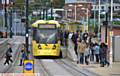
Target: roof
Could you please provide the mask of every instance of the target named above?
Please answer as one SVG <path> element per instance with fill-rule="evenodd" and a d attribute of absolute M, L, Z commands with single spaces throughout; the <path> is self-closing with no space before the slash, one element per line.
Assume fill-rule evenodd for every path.
<path fill-rule="evenodd" d="M 59 26 L 60 28 L 60 23 L 59 25 L 58 21 L 52 20 L 38 20 L 32 24 L 32 27 L 38 27 L 38 24 L 56 24 L 58 28 Z"/>

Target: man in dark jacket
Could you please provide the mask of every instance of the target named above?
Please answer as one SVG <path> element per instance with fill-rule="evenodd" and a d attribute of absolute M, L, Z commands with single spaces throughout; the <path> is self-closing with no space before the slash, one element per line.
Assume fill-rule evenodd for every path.
<path fill-rule="evenodd" d="M 77 45 L 77 41 L 79 34 L 77 30 L 72 36 L 72 38 L 71 38 L 74 44 L 74 50 L 77 56 L 78 56 L 77 49 L 78 43 Z"/>
<path fill-rule="evenodd" d="M 86 30 L 85 29 L 85 33 L 83 33 L 83 39 L 86 43 L 87 37 L 88 39 L 88 34 Z"/>
<path fill-rule="evenodd" d="M 101 43 L 100 50 L 100 58 L 101 62 L 100 60 L 101 66 L 102 67 L 104 67 L 107 63 L 108 67 L 110 64 L 107 60 L 108 47 L 105 43 Z"/>
<path fill-rule="evenodd" d="M 7 64 L 9 65 L 9 61 L 11 61 L 13 64 L 13 60 L 11 59 L 12 55 L 11 56 L 12 50 L 11 46 L 12 45 L 8 44 L 8 49 L 6 53 L 6 57 L 5 55 L 6 61 L 5 60 L 4 65 Z"/>

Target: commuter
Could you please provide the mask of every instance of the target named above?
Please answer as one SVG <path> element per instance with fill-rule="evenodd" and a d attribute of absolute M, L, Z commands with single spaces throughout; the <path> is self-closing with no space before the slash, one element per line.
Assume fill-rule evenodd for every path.
<path fill-rule="evenodd" d="M 78 58 L 77 48 L 78 44 L 77 45 L 77 41 L 79 34 L 77 30 L 74 34 L 73 32 L 72 38 L 71 38 L 74 44 L 74 50 Z"/>
<path fill-rule="evenodd" d="M 84 62 L 84 54 L 86 46 L 86 44 L 83 39 L 81 43 L 80 41 L 78 44 L 78 50 L 80 54 L 80 63 L 83 64 Z"/>
<path fill-rule="evenodd" d="M 86 43 L 87 37 L 88 39 L 88 34 L 86 30 L 85 31 L 83 34 L 83 39 Z"/>
<path fill-rule="evenodd" d="M 88 43 L 85 49 L 84 56 L 85 54 L 85 62 L 87 66 L 89 64 L 88 57 L 89 59 L 90 50 Z"/>
<path fill-rule="evenodd" d="M 94 61 L 94 43 L 91 43 L 90 46 L 90 61 Z"/>
<path fill-rule="evenodd" d="M 70 32 L 69 35 L 69 39 L 71 39 L 73 35 L 73 32 Z"/>
<path fill-rule="evenodd" d="M 108 67 L 110 64 L 107 59 L 108 47 L 105 43 L 101 43 L 100 48 L 100 56 L 101 60 L 100 64 L 102 64 L 99 66 L 104 67 L 107 63 Z"/>
<path fill-rule="evenodd" d="M 100 50 L 100 46 L 96 43 L 95 42 L 94 51 L 96 59 L 96 63 L 100 63 L 99 62 L 100 56 L 99 58 Z"/>
<path fill-rule="evenodd" d="M 25 53 L 24 46 L 21 50 L 21 55 L 20 62 L 20 66 L 24 65 L 23 64 L 24 58 L 25 60 L 25 55 L 24 51 Z"/>
<path fill-rule="evenodd" d="M 5 56 L 6 60 L 5 59 L 4 65 L 8 64 L 9 66 L 9 60 L 12 64 L 13 62 L 12 58 L 11 60 L 12 55 L 11 52 L 12 54 L 12 49 L 10 44 L 8 44 L 8 49 Z"/>
<path fill-rule="evenodd" d="M 68 45 L 68 39 L 69 33 L 70 32 L 66 31 L 64 32 L 65 44 L 66 48 Z"/>
<path fill-rule="evenodd" d="M 63 45 L 63 32 L 64 31 L 60 30 L 60 40 L 62 47 Z"/>

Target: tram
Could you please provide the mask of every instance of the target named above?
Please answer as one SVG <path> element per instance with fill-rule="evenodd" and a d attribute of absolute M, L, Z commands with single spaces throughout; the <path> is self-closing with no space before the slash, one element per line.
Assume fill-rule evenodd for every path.
<path fill-rule="evenodd" d="M 60 49 L 60 45 L 59 34 L 60 25 L 57 21 L 53 20 L 38 20 L 32 24 L 33 35 L 31 36 L 33 37 L 32 40 L 32 52 L 34 57 L 47 56 L 54 56 L 61 57 L 62 55 L 62 53 Z"/>

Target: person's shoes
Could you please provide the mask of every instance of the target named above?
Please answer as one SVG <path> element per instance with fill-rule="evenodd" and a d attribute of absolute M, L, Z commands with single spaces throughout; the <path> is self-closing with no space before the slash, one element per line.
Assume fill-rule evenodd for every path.
<path fill-rule="evenodd" d="M 100 65 L 100 67 L 104 67 L 104 65 Z"/>
<path fill-rule="evenodd" d="M 110 63 L 108 63 L 107 66 L 108 68 L 110 65 Z"/>
<path fill-rule="evenodd" d="M 4 65 L 6 65 L 5 62 Z"/>
<path fill-rule="evenodd" d="M 22 64 L 18 65 L 21 66 L 22 66 Z"/>

